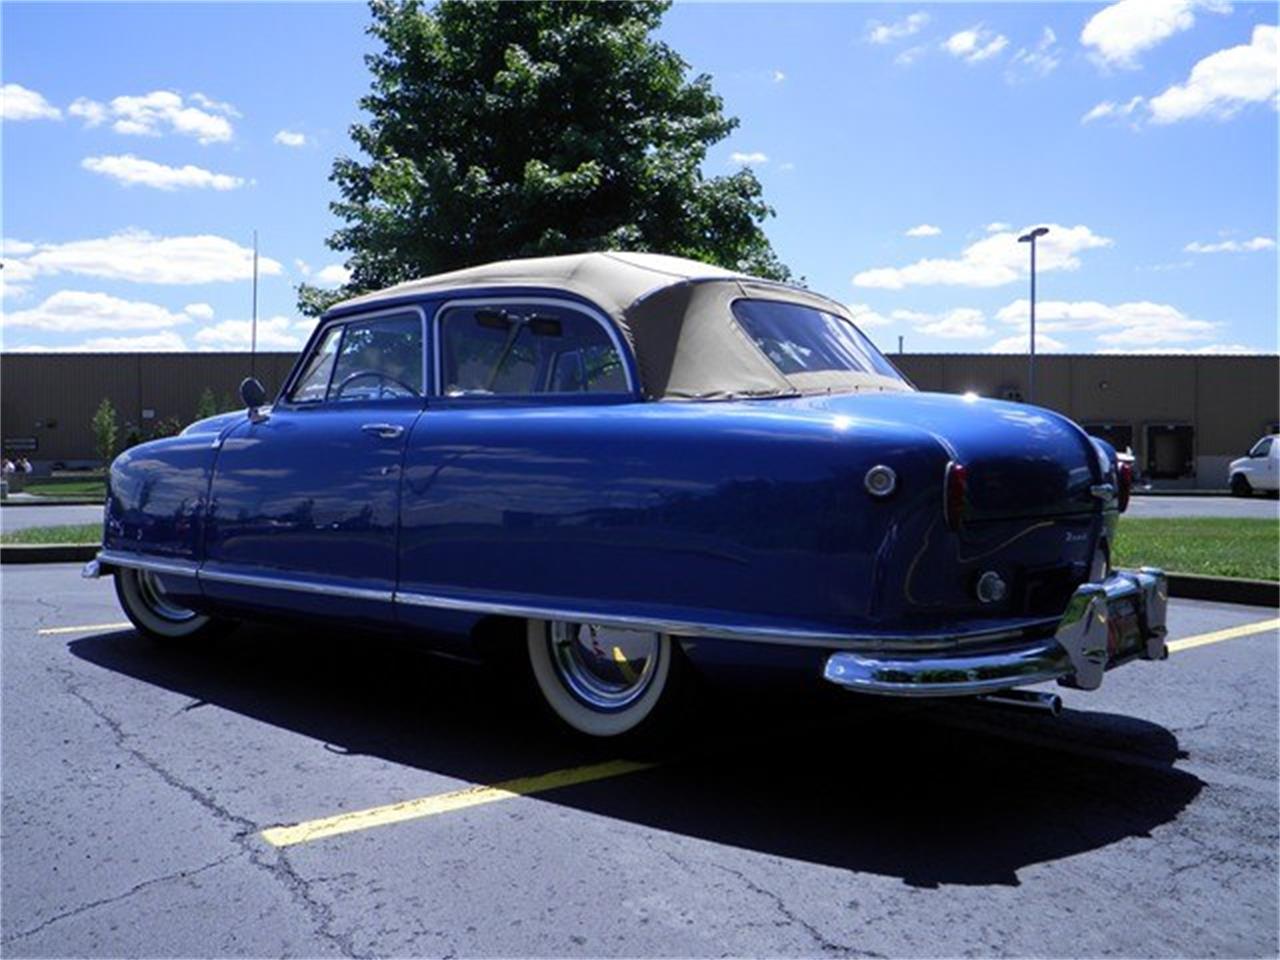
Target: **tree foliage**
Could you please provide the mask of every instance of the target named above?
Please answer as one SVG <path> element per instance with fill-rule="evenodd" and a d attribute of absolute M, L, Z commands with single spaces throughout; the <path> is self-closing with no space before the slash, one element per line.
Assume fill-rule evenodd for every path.
<path fill-rule="evenodd" d="M 195 421 L 202 420 L 217 415 L 219 412 L 218 404 L 212 389 L 207 386 L 202 392 L 198 400 L 194 416 Z"/>
<path fill-rule="evenodd" d="M 508 258 L 610 249 L 666 252 L 774 278 L 788 278 L 760 227 L 772 211 L 752 170 L 705 178 L 700 169 L 708 148 L 736 128 L 705 75 L 689 78 L 688 66 L 674 50 L 652 37 L 669 3 L 620 0 L 592 3 L 529 2 L 515 3 L 444 0 L 426 10 L 419 0 L 372 0 L 370 31 L 382 48 L 366 58 L 372 77 L 372 91 L 360 101 L 370 119 L 350 130 L 362 158 L 336 158 L 331 175 L 342 197 L 330 207 L 345 223 L 327 241 L 333 249 L 346 252 L 352 282 L 341 292 L 299 287 L 299 309 L 313 315 L 341 296 L 463 266 Z"/>
<path fill-rule="evenodd" d="M 95 452 L 104 463 L 109 464 L 115 455 L 118 438 L 118 428 L 116 411 L 108 398 L 104 398 L 96 410 L 91 420 L 91 427 L 95 440 Z"/>

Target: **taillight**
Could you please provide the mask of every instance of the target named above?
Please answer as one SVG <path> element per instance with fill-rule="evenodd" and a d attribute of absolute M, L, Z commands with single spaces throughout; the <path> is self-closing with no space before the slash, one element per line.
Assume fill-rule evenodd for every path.
<path fill-rule="evenodd" d="M 953 530 L 958 530 L 963 522 L 966 504 L 967 484 L 967 470 L 963 465 L 955 461 L 950 461 L 947 467 L 944 486 L 945 492 L 945 516 L 948 527 Z"/>
<path fill-rule="evenodd" d="M 1133 478 L 1132 464 L 1122 461 L 1117 464 L 1117 479 L 1118 489 L 1117 504 L 1119 512 L 1125 512 L 1129 503 Z"/>

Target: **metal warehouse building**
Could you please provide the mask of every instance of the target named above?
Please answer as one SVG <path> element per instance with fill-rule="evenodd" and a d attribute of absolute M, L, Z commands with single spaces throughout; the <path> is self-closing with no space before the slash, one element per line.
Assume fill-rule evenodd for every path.
<path fill-rule="evenodd" d="M 1276 431 L 1280 415 L 1280 360 L 1277 356 L 1115 355 L 1045 355 L 1037 358 L 1035 402 L 1066 414 L 1122 449 L 1132 448 L 1140 472 L 1161 486 L 1225 487 L 1227 462 L 1242 455 L 1261 434 Z M 202 392 L 208 387 L 220 403 L 234 397 L 240 380 L 251 370 L 251 357 L 244 353 L 39 354 L 0 353 L 0 437 L 7 455 L 24 455 L 38 465 L 90 461 L 95 455 L 90 419 L 103 398 L 110 398 L 123 424 L 134 423 L 146 437 L 160 421 L 173 417 L 184 424 L 193 418 Z M 919 388 L 1017 400 L 1026 398 L 1027 357 L 1016 355 L 964 354 L 895 354 L 891 358 Z M 293 366 L 293 353 L 259 353 L 252 365 L 270 393 L 274 393 Z"/>

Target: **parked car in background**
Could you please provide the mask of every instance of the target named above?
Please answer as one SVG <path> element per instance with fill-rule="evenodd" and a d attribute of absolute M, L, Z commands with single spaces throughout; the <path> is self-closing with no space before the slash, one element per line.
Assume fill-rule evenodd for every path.
<path fill-rule="evenodd" d="M 1235 496 L 1249 496 L 1256 491 L 1275 493 L 1280 490 L 1280 435 L 1273 434 L 1261 438 L 1250 450 L 1246 456 L 1231 461 L 1228 468 L 1229 487 Z"/>
<path fill-rule="evenodd" d="M 1095 690 L 1108 668 L 1165 655 L 1166 581 L 1160 570 L 1111 570 L 1116 521 L 1129 496 L 1131 468 L 1065 416 L 1023 404 L 918 392 L 859 330 L 844 305 L 812 292 L 666 256 L 599 253 L 497 263 L 415 281 L 339 304 L 323 316 L 273 404 L 252 379 L 242 387 L 248 411 L 217 416 L 126 451 L 111 465 L 102 550 L 85 575 L 113 574 L 124 611 L 143 634 L 172 641 L 213 634 L 235 619 L 271 616 L 410 634 L 447 653 L 517 656 L 552 714 L 569 727 L 597 738 L 646 731 L 675 717 L 693 671 L 732 668 L 796 669 L 852 692 L 907 698 L 990 695 L 1047 680 Z"/>

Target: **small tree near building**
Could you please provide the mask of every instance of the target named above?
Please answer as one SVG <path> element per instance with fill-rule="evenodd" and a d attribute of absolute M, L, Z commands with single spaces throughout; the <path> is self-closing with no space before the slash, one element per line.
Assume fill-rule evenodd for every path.
<path fill-rule="evenodd" d="M 109 399 L 104 398 L 92 417 L 91 426 L 95 440 L 95 451 L 104 464 L 109 464 L 115 455 L 118 439 L 118 427 L 116 413 Z"/>
<path fill-rule="evenodd" d="M 210 417 L 214 416 L 219 413 L 218 404 L 214 394 L 211 388 L 206 387 L 200 395 L 195 412 L 194 419 L 198 421 Z"/>

